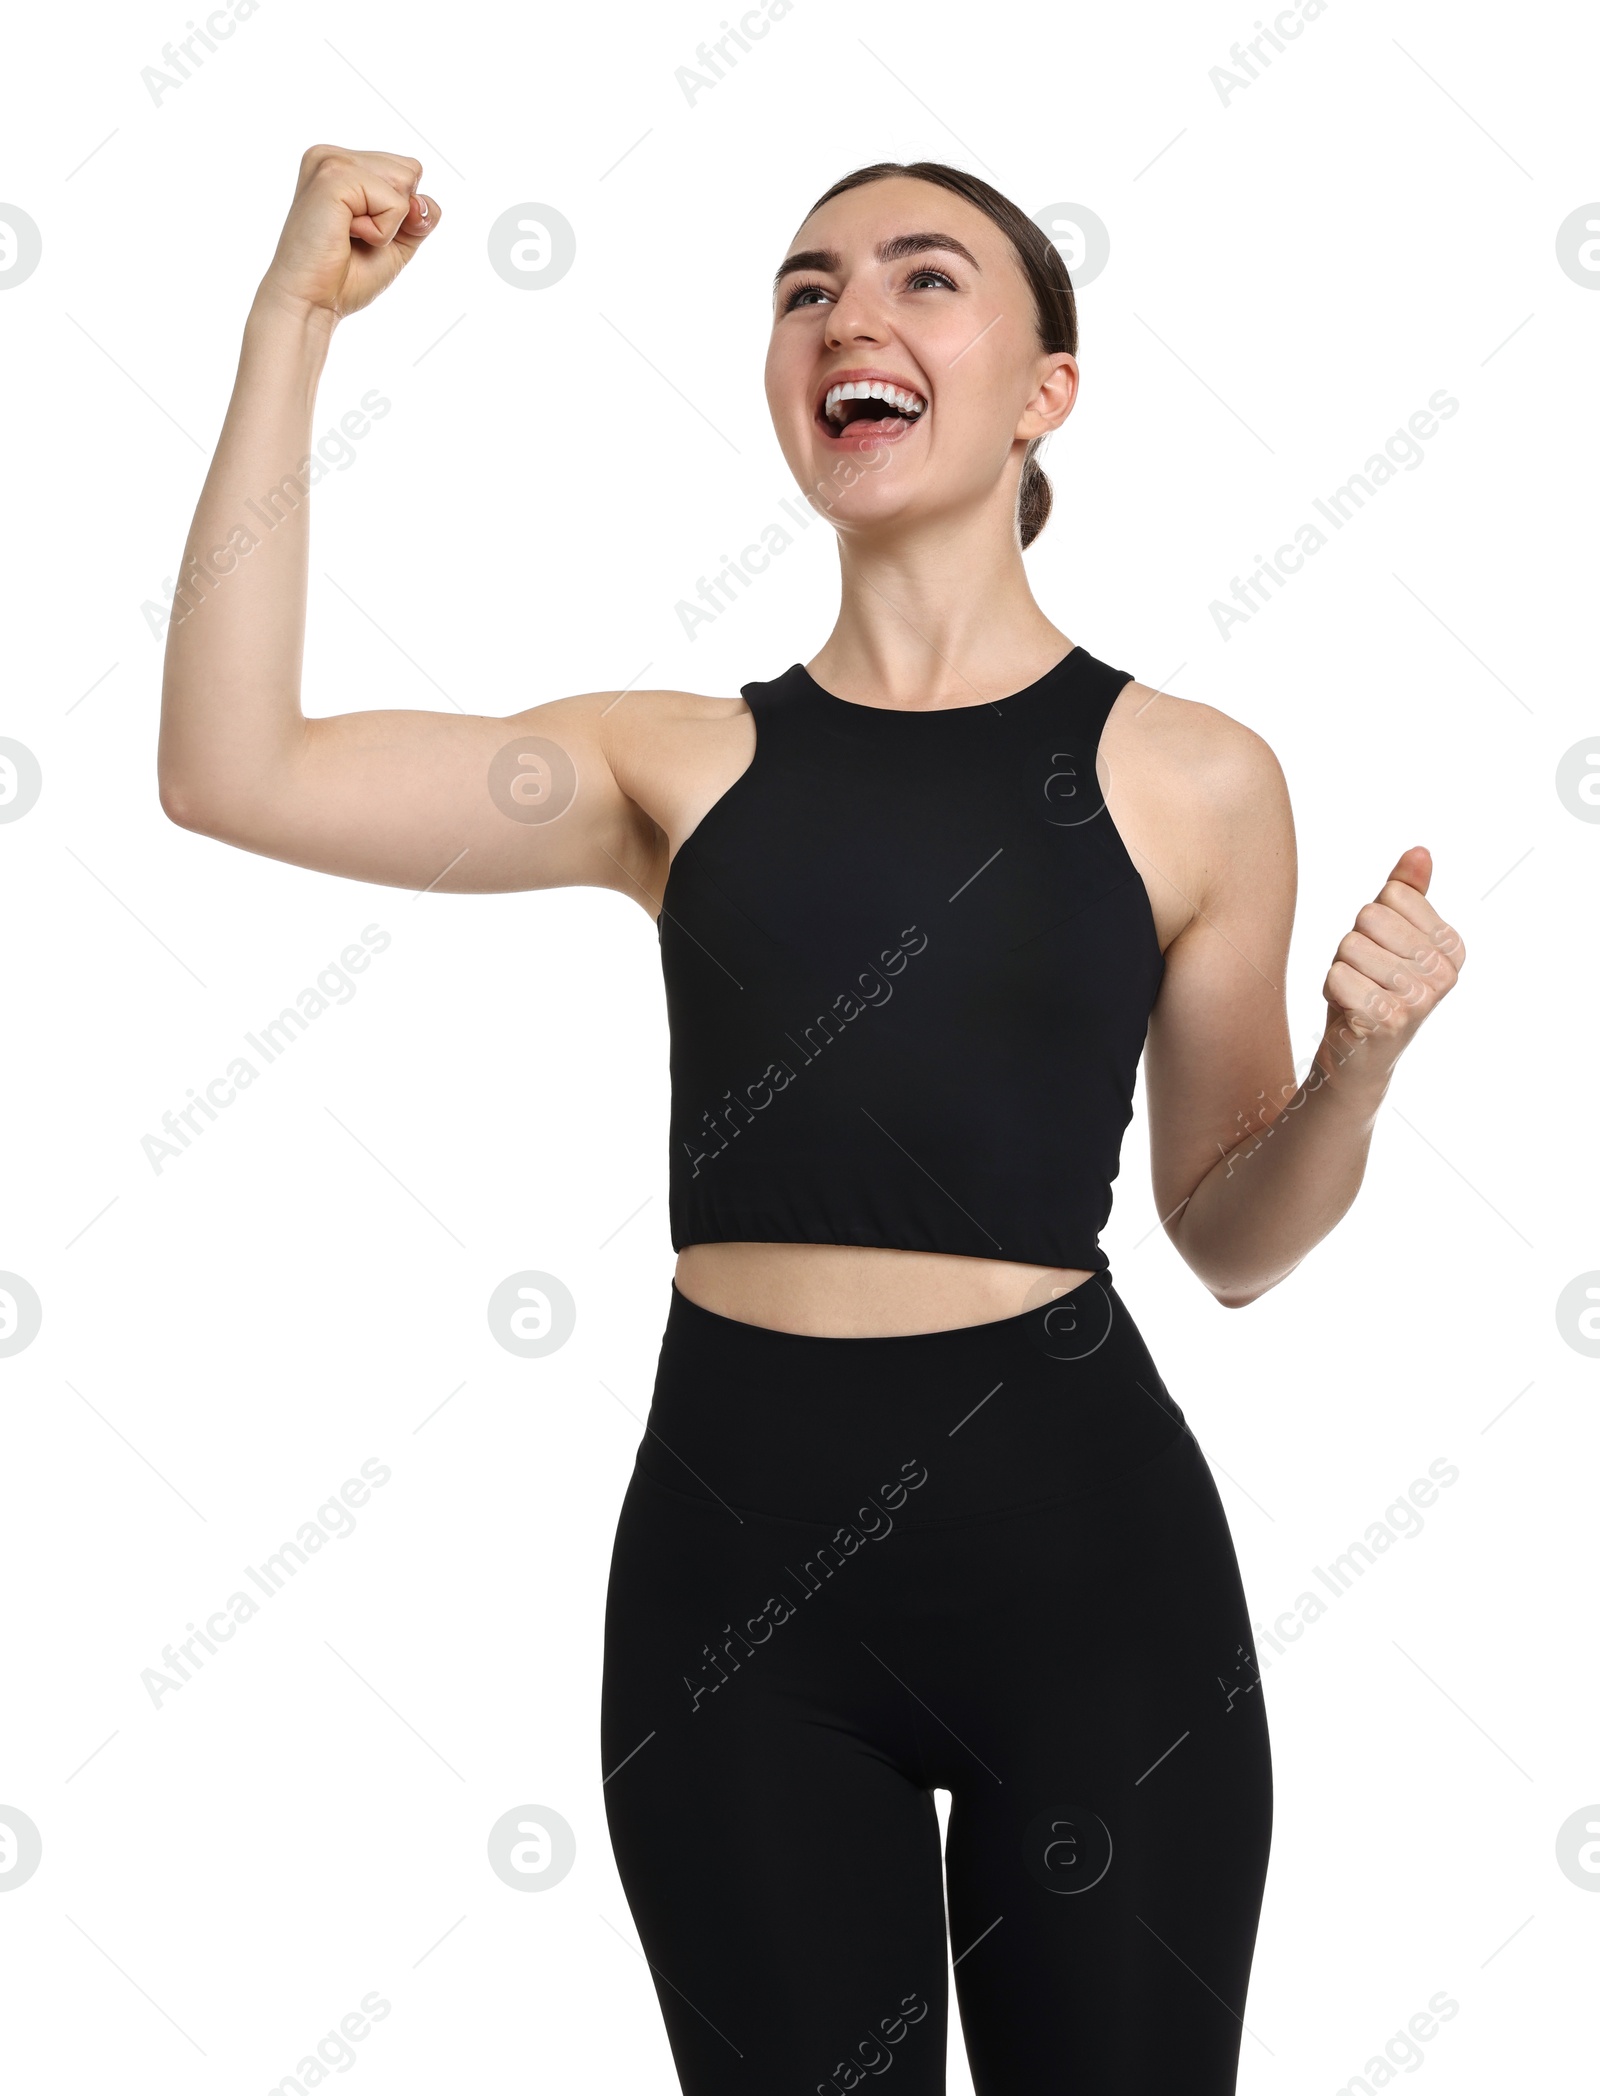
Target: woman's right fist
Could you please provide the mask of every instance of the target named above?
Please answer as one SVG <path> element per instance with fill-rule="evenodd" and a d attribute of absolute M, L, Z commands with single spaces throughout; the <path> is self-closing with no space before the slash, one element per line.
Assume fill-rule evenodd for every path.
<path fill-rule="evenodd" d="M 272 262 L 262 282 L 262 291 L 297 310 L 341 318 L 366 306 L 385 289 L 440 220 L 439 205 L 416 188 L 423 169 L 416 159 L 381 153 L 354 152 L 319 144 L 303 155 L 295 195 Z"/>

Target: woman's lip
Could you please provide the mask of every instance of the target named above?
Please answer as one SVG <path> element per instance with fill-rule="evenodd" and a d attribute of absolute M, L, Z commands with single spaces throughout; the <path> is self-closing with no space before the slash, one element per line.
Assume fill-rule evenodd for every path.
<path fill-rule="evenodd" d="M 879 444 L 891 444 L 901 441 L 925 420 L 930 410 L 925 408 L 916 418 L 896 417 L 879 418 L 859 417 L 837 428 L 830 424 L 825 414 L 819 413 L 815 419 L 826 443 L 838 448 L 872 448 Z"/>

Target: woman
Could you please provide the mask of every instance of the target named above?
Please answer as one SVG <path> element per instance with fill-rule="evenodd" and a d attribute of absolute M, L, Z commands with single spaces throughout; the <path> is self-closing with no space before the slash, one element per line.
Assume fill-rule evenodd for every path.
<path fill-rule="evenodd" d="M 463 892 L 599 884 L 634 899 L 658 921 L 672 1035 L 671 1225 L 678 1258 L 648 1426 L 619 1520 L 608 1601 L 601 1749 L 610 1832 L 686 2091 L 846 2090 L 894 2065 L 900 2096 L 943 2090 L 948 1961 L 979 2093 L 1232 2091 L 1272 1821 L 1269 1742 L 1235 1553 L 1206 1462 L 1114 1287 L 1099 1241 L 1143 1051 L 1158 1205 L 1171 1241 L 1220 1304 L 1244 1306 L 1287 1275 L 1351 1205 L 1394 1061 L 1460 969 L 1462 944 L 1428 902 L 1429 854 L 1409 849 L 1340 944 L 1324 985 L 1328 1022 L 1306 1083 L 1294 1084 L 1283 984 L 1295 886 L 1291 811 L 1270 749 L 1223 713 L 1152 690 L 1070 641 L 1033 601 L 1021 556 L 1051 504 L 1036 451 L 1073 409 L 1078 379 L 1073 291 L 1053 243 L 988 184 L 937 164 L 862 168 L 819 200 L 778 268 L 765 388 L 787 463 L 838 536 L 843 596 L 835 628 L 811 660 L 732 697 L 600 690 L 497 720 L 398 710 L 305 720 L 298 704 L 308 534 L 304 503 L 229 567 L 241 499 L 307 456 L 317 379 L 334 325 L 383 290 L 441 222 L 413 159 L 314 148 L 247 324 L 237 387 L 193 527 L 167 657 L 159 783 L 173 820 L 240 847 L 371 882 Z M 933 1789 L 952 1793 L 943 1876 Z"/>

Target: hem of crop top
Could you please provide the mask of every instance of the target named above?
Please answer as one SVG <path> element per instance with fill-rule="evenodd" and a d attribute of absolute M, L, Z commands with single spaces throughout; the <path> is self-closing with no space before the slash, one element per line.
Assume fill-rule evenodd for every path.
<path fill-rule="evenodd" d="M 855 1249 L 911 1251 L 948 1258 L 964 1258 L 991 1264 L 1009 1264 L 1086 1272 L 1101 1279 L 1109 1275 L 1109 1260 L 1104 1250 L 1096 1245 L 1087 1257 L 1063 1257 L 1048 1249 L 984 1253 L 950 1252 L 947 1247 L 928 1244 L 910 1244 L 867 1226 L 851 1226 L 851 1236 L 828 1235 L 819 1230 L 789 1236 L 773 1229 L 771 1212 L 747 1216 L 736 1210 L 720 1210 L 716 1219 L 718 1235 L 671 1241 L 675 1254 L 700 1244 L 761 1243 L 783 1246 L 816 1244 Z"/>

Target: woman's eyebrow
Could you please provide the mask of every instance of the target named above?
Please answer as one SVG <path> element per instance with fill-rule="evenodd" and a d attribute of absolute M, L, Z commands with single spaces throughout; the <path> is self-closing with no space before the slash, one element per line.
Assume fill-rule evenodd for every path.
<path fill-rule="evenodd" d="M 955 237 L 932 231 L 902 234 L 881 242 L 875 252 L 878 261 L 887 263 L 930 250 L 944 250 L 960 256 L 981 274 L 981 266 L 968 248 Z M 789 274 L 799 272 L 838 273 L 841 259 L 837 250 L 814 249 L 793 253 L 781 264 L 774 276 L 773 289 Z"/>

